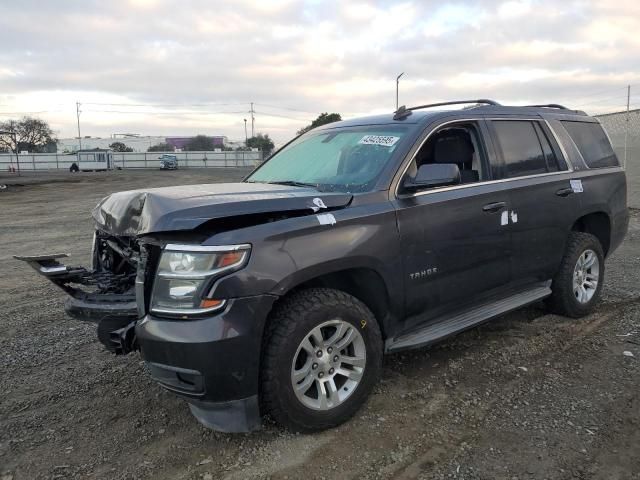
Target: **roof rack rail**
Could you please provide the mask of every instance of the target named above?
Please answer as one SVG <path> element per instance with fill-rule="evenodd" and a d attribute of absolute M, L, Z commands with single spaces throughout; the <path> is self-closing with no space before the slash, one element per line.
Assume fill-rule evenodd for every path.
<path fill-rule="evenodd" d="M 552 108 L 556 109 L 569 110 L 569 108 L 559 104 L 538 104 L 536 105 L 525 105 L 525 107 L 545 108 Z"/>
<path fill-rule="evenodd" d="M 452 105 L 467 104 L 485 104 L 495 106 L 501 106 L 501 104 L 493 100 L 487 99 L 476 99 L 474 100 L 459 100 L 455 101 L 441 102 L 430 104 L 421 105 L 413 107 L 407 107 L 403 105 L 394 113 L 394 120 L 403 119 L 410 115 L 413 110 L 417 110 L 422 109 L 440 106 Z"/>

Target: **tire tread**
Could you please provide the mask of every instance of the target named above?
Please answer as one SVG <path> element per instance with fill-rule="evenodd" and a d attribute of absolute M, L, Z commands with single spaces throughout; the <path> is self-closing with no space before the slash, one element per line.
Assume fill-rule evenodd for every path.
<path fill-rule="evenodd" d="M 372 323 L 371 328 L 375 329 L 379 340 L 380 358 L 382 357 L 382 345 L 378 323 L 370 310 L 359 300 L 343 291 L 327 288 L 312 288 L 295 292 L 281 300 L 274 311 L 266 330 L 264 337 L 261 377 L 261 404 L 263 412 L 268 414 L 278 423 L 283 425 L 293 431 L 306 432 L 312 432 L 330 428 L 344 422 L 354 414 L 357 409 L 337 418 L 332 418 L 323 423 L 305 423 L 292 420 L 281 401 L 279 382 L 277 371 L 278 362 L 282 361 L 279 355 L 281 348 L 295 332 L 300 318 L 320 305 L 325 306 L 343 307 L 356 311 L 358 315 Z"/>

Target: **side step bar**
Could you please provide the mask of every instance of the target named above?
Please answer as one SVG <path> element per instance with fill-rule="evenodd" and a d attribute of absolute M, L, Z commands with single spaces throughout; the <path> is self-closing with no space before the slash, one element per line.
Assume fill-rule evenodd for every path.
<path fill-rule="evenodd" d="M 498 316 L 543 299 L 551 294 L 550 281 L 528 290 L 510 296 L 502 299 L 486 302 L 470 309 L 447 318 L 436 319 L 428 325 L 418 330 L 389 339 L 385 342 L 385 351 L 388 353 L 430 345 L 450 336 L 478 325 Z"/>

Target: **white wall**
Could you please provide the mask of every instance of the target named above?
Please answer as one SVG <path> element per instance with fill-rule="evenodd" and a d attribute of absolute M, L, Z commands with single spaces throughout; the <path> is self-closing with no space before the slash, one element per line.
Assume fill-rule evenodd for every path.
<path fill-rule="evenodd" d="M 233 152 L 168 152 L 166 154 L 177 155 L 179 168 L 243 167 L 252 167 L 261 162 L 262 158 L 261 152 Z M 20 171 L 49 170 L 68 170 L 73 163 L 78 163 L 78 155 L 52 154 L 18 154 Z M 115 168 L 151 168 L 156 169 L 160 167 L 159 157 L 163 154 L 162 152 L 136 153 L 122 153 L 112 152 L 113 164 Z M 0 154 L 0 172 L 6 172 L 17 168 L 15 154 Z"/>

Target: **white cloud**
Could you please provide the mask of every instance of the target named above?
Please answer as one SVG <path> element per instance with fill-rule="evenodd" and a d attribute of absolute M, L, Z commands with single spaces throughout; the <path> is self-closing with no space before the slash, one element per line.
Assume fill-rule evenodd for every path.
<path fill-rule="evenodd" d="M 256 127 L 282 142 L 322 111 L 337 111 L 346 116 L 391 110 L 395 103 L 395 76 L 404 70 L 400 91 L 401 103 L 414 104 L 459 97 L 493 97 L 504 102 L 555 102 L 598 109 L 615 108 L 626 84 L 640 83 L 640 3 L 632 0 L 586 2 L 574 0 L 559 3 L 552 0 L 464 0 L 448 3 L 433 0 L 393 1 L 286 0 L 233 2 L 202 0 L 183 2 L 160 0 L 49 2 L 25 0 L 3 3 L 0 28 L 0 112 L 37 111 L 65 137 L 75 133 L 75 101 L 83 102 L 83 132 L 97 136 L 125 130 L 148 134 L 220 133 L 235 138 L 244 138 L 244 121 L 251 101 L 256 102 Z M 139 104 L 143 106 L 88 106 L 92 103 Z M 592 98 L 589 94 L 602 91 L 606 94 Z"/>

